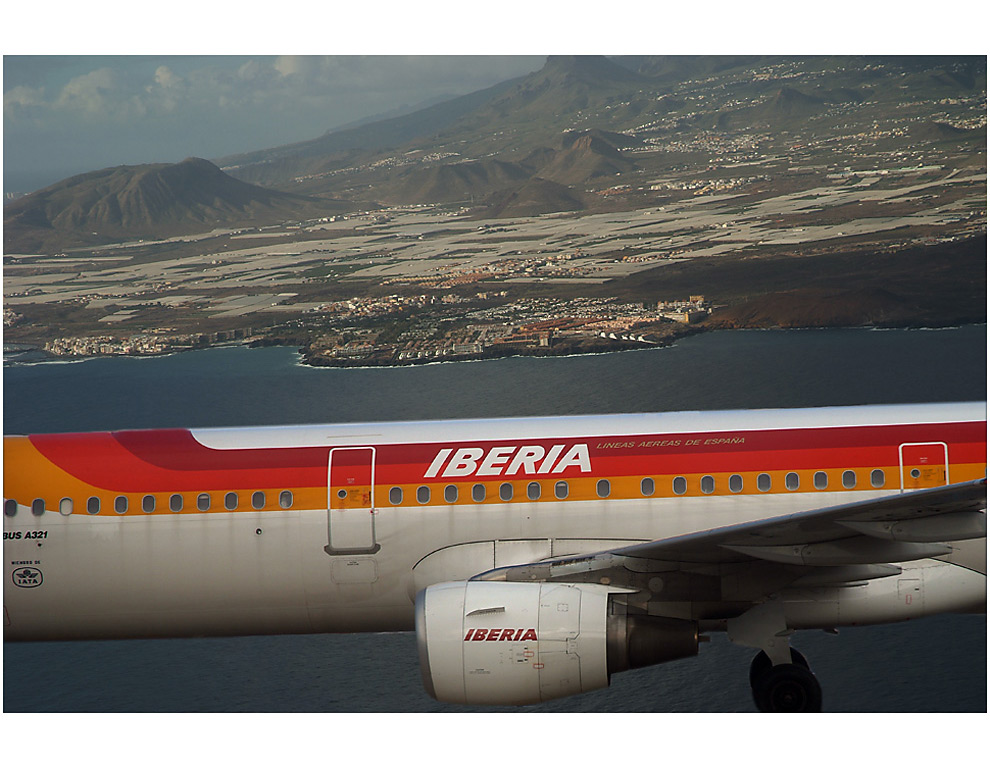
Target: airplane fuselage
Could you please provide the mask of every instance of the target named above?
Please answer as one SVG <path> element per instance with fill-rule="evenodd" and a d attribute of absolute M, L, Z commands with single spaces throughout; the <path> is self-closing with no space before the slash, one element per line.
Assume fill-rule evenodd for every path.
<path fill-rule="evenodd" d="M 412 630 L 416 594 L 432 584 L 467 579 L 492 569 L 655 540 L 808 510 L 986 477 L 985 404 L 934 405 L 426 422 L 18 436 L 4 437 L 4 638 L 14 640 Z M 919 560 L 904 567 L 963 570 L 978 577 L 950 598 L 915 599 L 893 587 L 891 607 L 877 614 L 836 616 L 831 625 L 897 620 L 939 611 L 975 609 L 985 600 L 985 538 L 945 558 Z"/>

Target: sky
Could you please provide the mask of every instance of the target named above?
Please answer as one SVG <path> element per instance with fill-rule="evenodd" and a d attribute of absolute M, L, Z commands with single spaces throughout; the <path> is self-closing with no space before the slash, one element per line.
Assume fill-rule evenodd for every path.
<path fill-rule="evenodd" d="M 5 56 L 3 63 L 4 107 L 4 190 L 27 192 L 74 174 L 114 165 L 180 161 L 192 155 L 209 159 L 315 138 L 329 130 L 368 117 L 434 99 L 466 94 L 539 69 L 545 56 L 184 56 Z"/>
<path fill-rule="evenodd" d="M 316 138 L 331 129 L 406 106 L 467 93 L 540 69 L 547 54 L 822 53 L 985 53 L 986 11 L 974 0 L 956 0 L 953 15 L 910 10 L 903 4 L 831 0 L 826 15 L 782 0 L 741 4 L 710 0 L 702 15 L 691 3 L 672 10 L 667 3 L 627 0 L 620 5 L 547 3 L 501 0 L 496 14 L 491 4 L 466 5 L 449 0 L 423 0 L 415 4 L 386 0 L 345 9 L 307 0 L 252 6 L 173 0 L 166 6 L 107 0 L 94 4 L 53 0 L 29 7 L 5 9 L 2 33 L 4 193 L 26 193 L 74 174 L 116 165 L 179 161 L 194 156 L 210 159 Z"/>

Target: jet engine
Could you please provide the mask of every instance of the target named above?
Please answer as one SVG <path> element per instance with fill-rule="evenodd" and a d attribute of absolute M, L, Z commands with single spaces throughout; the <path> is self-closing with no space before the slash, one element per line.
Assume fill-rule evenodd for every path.
<path fill-rule="evenodd" d="M 606 687 L 612 673 L 698 654 L 698 628 L 695 622 L 629 613 L 621 597 L 628 591 L 594 584 L 464 581 L 433 585 L 418 593 L 416 600 L 416 627 L 423 683 L 431 696 L 440 701 L 473 705 L 517 705 L 530 704 Z"/>

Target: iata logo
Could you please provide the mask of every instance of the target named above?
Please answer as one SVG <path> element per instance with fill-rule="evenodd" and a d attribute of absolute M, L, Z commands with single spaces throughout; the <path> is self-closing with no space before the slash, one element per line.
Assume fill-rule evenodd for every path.
<path fill-rule="evenodd" d="M 444 448 L 439 451 L 424 476 L 430 478 L 439 475 L 443 477 L 486 476 L 510 476 L 521 472 L 526 475 L 549 474 L 559 474 L 572 466 L 585 473 L 592 472 L 588 444 L 575 444 L 569 447 L 565 444 L 556 444 L 548 450 L 539 445 L 493 447 L 487 451 L 479 447 L 454 448 Z"/>
<path fill-rule="evenodd" d="M 43 577 L 42 573 L 39 569 L 31 567 L 22 567 L 12 571 L 12 580 L 15 586 L 23 588 L 32 588 L 40 586 L 43 582 Z"/>
<path fill-rule="evenodd" d="M 504 629 L 500 628 L 496 629 L 489 629 L 481 628 L 469 630 L 465 636 L 464 641 L 508 641 L 516 642 L 531 641 L 537 641 L 538 639 L 535 629 Z"/>

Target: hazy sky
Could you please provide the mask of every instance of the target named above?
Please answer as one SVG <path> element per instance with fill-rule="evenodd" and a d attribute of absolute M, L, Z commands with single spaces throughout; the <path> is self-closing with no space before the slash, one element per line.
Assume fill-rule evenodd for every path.
<path fill-rule="evenodd" d="M 437 97 L 461 95 L 539 69 L 551 53 L 658 54 L 713 53 L 986 53 L 986 10 L 978 0 L 956 0 L 951 14 L 907 5 L 831 0 L 827 12 L 798 6 L 791 0 L 760 0 L 749 4 L 709 0 L 701 13 L 696 4 L 672 5 L 654 0 L 626 0 L 620 4 L 565 4 L 535 0 L 502 0 L 496 5 L 434 0 L 333 4 L 294 0 L 258 5 L 172 0 L 166 5 L 136 4 L 131 0 L 102 0 L 97 4 L 52 0 L 6 8 L 2 32 L 4 109 L 3 170 L 5 192 L 28 192 L 73 174 L 115 165 L 179 161 L 190 156 L 213 158 L 314 138 L 335 127 Z M 284 56 L 286 49 L 312 55 Z"/>
<path fill-rule="evenodd" d="M 113 165 L 179 161 L 190 156 L 211 158 L 314 138 L 335 127 L 429 99 L 465 94 L 541 68 L 545 56 L 187 56 L 5 56 L 3 63 L 4 107 L 4 191 L 29 191 L 72 174 Z"/>

